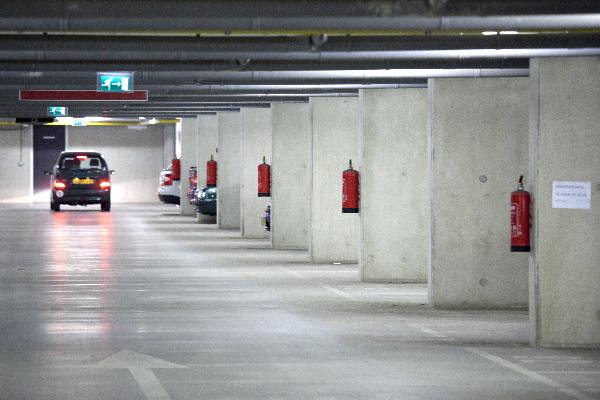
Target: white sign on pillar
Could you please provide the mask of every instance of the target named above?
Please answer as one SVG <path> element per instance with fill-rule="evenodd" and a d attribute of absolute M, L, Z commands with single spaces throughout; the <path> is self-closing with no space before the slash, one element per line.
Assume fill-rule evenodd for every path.
<path fill-rule="evenodd" d="M 552 208 L 565 209 L 591 209 L 591 182 L 561 181 L 553 181 L 552 192 Z"/>

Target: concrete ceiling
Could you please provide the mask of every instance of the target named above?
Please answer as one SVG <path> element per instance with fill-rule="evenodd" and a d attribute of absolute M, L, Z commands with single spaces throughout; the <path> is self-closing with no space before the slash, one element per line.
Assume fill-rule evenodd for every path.
<path fill-rule="evenodd" d="M 409 0 L 385 1 L 312 0 L 212 1 L 175 1 L 49 0 L 44 2 L 26 1 L 4 3 L 0 23 L 0 117 L 29 117 L 44 116 L 48 102 L 19 102 L 18 89 L 96 89 L 96 71 L 135 71 L 135 88 L 149 90 L 149 102 L 128 104 L 112 103 L 67 103 L 73 116 L 98 115 L 183 116 L 205 111 L 261 106 L 273 101 L 306 101 L 309 96 L 353 96 L 359 88 L 372 87 L 423 86 L 430 76 L 526 76 L 530 57 L 600 55 L 600 3 L 588 1 L 531 1 Z"/>

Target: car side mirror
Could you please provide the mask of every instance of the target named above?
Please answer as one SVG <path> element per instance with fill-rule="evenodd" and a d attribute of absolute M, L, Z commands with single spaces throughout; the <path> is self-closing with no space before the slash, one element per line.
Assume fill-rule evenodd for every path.
<path fill-rule="evenodd" d="M 117 171 L 113 170 L 109 170 L 110 175 L 111 174 L 113 174 Z"/>
<path fill-rule="evenodd" d="M 50 171 L 46 170 L 44 170 L 44 175 L 50 176 L 52 173 Z"/>

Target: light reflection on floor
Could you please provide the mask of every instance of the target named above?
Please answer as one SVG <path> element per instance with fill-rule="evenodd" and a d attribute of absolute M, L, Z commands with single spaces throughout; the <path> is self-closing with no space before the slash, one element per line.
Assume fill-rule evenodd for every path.
<path fill-rule="evenodd" d="M 0 400 L 57 400 L 144 399 L 139 383 L 127 368 L 93 368 L 103 361 L 124 353 L 142 360 L 151 357 L 186 367 L 173 369 L 150 368 L 162 390 L 173 400 L 212 399 L 444 399 L 568 399 L 560 388 L 569 387 L 580 400 L 600 395 L 600 355 L 596 352 L 528 348 L 527 311 L 455 311 L 433 310 L 428 307 L 426 284 L 375 284 L 359 282 L 357 264 L 311 264 L 307 252 L 271 250 L 267 240 L 243 240 L 238 233 L 195 224 L 195 219 L 179 216 L 174 208 L 157 205 L 114 205 L 113 211 L 104 214 L 94 207 L 67 207 L 59 213 L 50 212 L 46 203 L 31 205 L 0 205 Z M 497 364 L 468 349 L 474 349 L 504 362 Z M 553 385 L 530 379 L 542 373 Z"/>

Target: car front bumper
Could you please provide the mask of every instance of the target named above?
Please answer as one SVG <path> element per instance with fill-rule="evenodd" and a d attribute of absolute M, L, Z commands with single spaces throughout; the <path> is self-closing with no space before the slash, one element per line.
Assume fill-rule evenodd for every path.
<path fill-rule="evenodd" d="M 158 197 L 161 202 L 167 204 L 175 204 L 179 205 L 180 203 L 180 197 L 178 196 L 172 195 L 158 194 Z"/>
<path fill-rule="evenodd" d="M 68 190 L 62 191 L 62 197 L 57 193 L 60 191 L 53 191 L 52 195 L 53 197 L 53 201 L 57 204 L 79 205 L 98 204 L 110 201 L 110 191 L 102 189 L 91 189 L 87 190 Z"/>
<path fill-rule="evenodd" d="M 200 214 L 209 215 L 213 216 L 216 215 L 216 200 L 210 200 L 198 201 L 197 207 L 198 211 Z"/>

